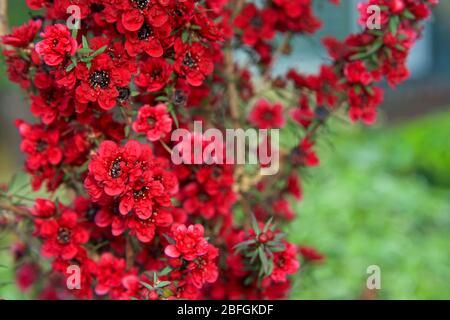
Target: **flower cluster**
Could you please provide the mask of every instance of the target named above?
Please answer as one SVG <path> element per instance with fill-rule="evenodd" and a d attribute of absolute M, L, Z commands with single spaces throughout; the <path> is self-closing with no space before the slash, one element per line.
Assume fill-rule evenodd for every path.
<path fill-rule="evenodd" d="M 30 9 L 39 11 L 27 23 L 0 37 L 9 79 L 27 92 L 35 122 L 15 121 L 22 140 L 20 147 L 25 156 L 25 172 L 31 176 L 33 190 L 47 192 L 47 196 L 22 203 L 5 186 L 5 200 L 16 206 L 18 229 L 25 228 L 11 252 L 17 265 L 16 282 L 22 290 L 35 289 L 41 299 L 94 298 L 129 299 L 278 299 L 288 297 L 293 275 L 300 269 L 300 264 L 324 261 L 325 257 L 312 246 L 289 243 L 281 229 L 296 216 L 290 204 L 303 198 L 301 169 L 319 165 L 316 143 L 324 123 L 337 112 L 344 110 L 352 121 L 375 122 L 378 107 L 383 100 L 383 91 L 378 84 L 385 79 L 393 88 L 409 77 L 406 62 L 411 49 L 420 36 L 423 24 L 436 0 L 369 0 L 359 6 L 362 33 L 349 35 L 343 42 L 327 36 L 323 41 L 331 59 L 316 75 L 307 75 L 293 69 L 275 77 L 272 71 L 278 59 L 291 52 L 290 42 L 296 37 L 314 34 L 322 25 L 313 8 L 313 0 L 280 0 L 252 2 L 237 0 L 25 0 Z M 207 159 L 194 153 L 192 146 L 217 146 L 218 142 L 194 131 L 194 120 L 223 132 L 232 126 L 236 128 L 280 129 L 286 138 L 280 146 L 280 170 L 275 176 L 261 176 L 255 168 L 216 161 L 220 154 Z M 177 144 L 169 138 L 176 128 L 188 132 L 181 157 L 186 161 L 177 165 L 171 160 Z M 366 28 L 367 7 L 377 4 L 381 10 L 380 30 Z M 68 28 L 67 8 L 76 4 L 80 10 L 79 29 Z M 67 280 L 74 265 L 82 271 L 76 289 L 67 291 Z M 50 264 L 43 264 L 33 255 L 36 245 Z M 233 59 L 235 49 L 248 59 Z M 258 146 L 272 151 L 279 146 Z M 0 215 L 0 225 L 10 223 Z M 219 145 L 219 154 L 226 146 Z M 341 1 L 329 0 L 336 5 Z"/>

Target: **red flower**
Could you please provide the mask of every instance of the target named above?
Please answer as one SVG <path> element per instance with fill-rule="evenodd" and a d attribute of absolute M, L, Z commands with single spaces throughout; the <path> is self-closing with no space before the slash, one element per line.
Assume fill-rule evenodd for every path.
<path fill-rule="evenodd" d="M 377 114 L 377 108 L 382 102 L 384 97 L 384 93 L 382 89 L 378 87 L 373 87 L 371 92 L 367 92 L 366 90 L 360 90 L 358 91 L 354 88 L 350 88 L 348 92 L 349 104 L 350 105 L 349 114 L 350 119 L 354 122 L 360 120 L 361 120 L 368 125 L 371 125 L 375 123 Z"/>
<path fill-rule="evenodd" d="M 136 76 L 134 80 L 136 85 L 145 92 L 153 92 L 158 91 L 165 87 L 168 82 L 170 77 L 172 73 L 172 69 L 171 65 L 167 63 L 165 59 L 152 58 L 141 63 L 140 68 L 140 74 Z"/>
<path fill-rule="evenodd" d="M 1 37 L 1 42 L 6 45 L 8 45 L 19 48 L 24 48 L 28 46 L 33 40 L 38 32 L 41 28 L 42 24 L 42 20 L 39 19 L 35 20 L 31 20 L 26 24 L 22 26 L 13 28 L 12 33 Z"/>
<path fill-rule="evenodd" d="M 116 196 L 122 194 L 128 190 L 128 184 L 131 177 L 131 171 L 135 168 L 134 165 L 141 155 L 142 151 L 140 142 L 130 140 L 124 147 L 120 147 L 114 141 L 104 141 L 100 146 L 97 154 L 93 156 L 92 160 L 89 164 L 89 175 L 85 181 L 85 186 L 93 200 L 96 201 L 100 199 L 104 196 Z"/>
<path fill-rule="evenodd" d="M 274 265 L 274 269 L 270 277 L 273 281 L 278 282 L 284 282 L 287 280 L 285 276 L 295 274 L 298 270 L 300 266 L 298 259 L 297 253 L 297 249 L 295 245 L 285 242 L 286 249 L 283 251 L 274 253 L 274 259 L 273 263 Z"/>
<path fill-rule="evenodd" d="M 245 6 L 236 18 L 234 22 L 235 26 L 243 31 L 242 40 L 246 45 L 252 46 L 256 45 L 258 41 L 267 41 L 272 40 L 275 35 L 275 24 L 277 21 L 277 12 L 270 8 L 259 10 L 253 2 Z"/>
<path fill-rule="evenodd" d="M 272 105 L 266 100 L 263 99 L 258 101 L 250 113 L 248 119 L 250 123 L 256 126 L 261 129 L 280 128 L 285 125 L 285 119 L 283 115 L 283 106 L 279 103 L 277 103 Z"/>
<path fill-rule="evenodd" d="M 165 249 L 165 254 L 172 258 L 182 258 L 188 261 L 194 261 L 198 257 L 202 256 L 208 253 L 209 245 L 207 241 L 204 237 L 204 229 L 202 225 L 198 224 L 187 227 L 181 224 L 179 225 L 174 225 L 172 228 L 172 236 L 175 242 L 176 243 L 168 245 Z"/>
<path fill-rule="evenodd" d="M 54 129 L 47 129 L 40 125 L 30 125 L 20 120 L 16 122 L 23 139 L 20 148 L 27 156 L 26 163 L 26 167 L 32 170 L 37 170 L 46 166 L 52 166 L 60 164 L 63 157 L 63 153 L 59 145 L 60 136 L 58 131 Z"/>
<path fill-rule="evenodd" d="M 161 57 L 164 53 L 164 49 L 161 40 L 166 38 L 170 35 L 171 29 L 169 24 L 165 24 L 159 27 L 155 27 L 149 24 L 144 23 L 140 29 L 134 32 L 128 32 L 126 35 L 126 39 L 125 46 L 126 50 L 130 56 L 134 57 L 141 53 L 145 53 L 152 57 L 156 58 Z"/>
<path fill-rule="evenodd" d="M 163 229 L 171 226 L 173 222 L 172 214 L 168 211 L 163 209 L 154 210 L 154 211 L 150 217 L 146 219 L 141 219 L 138 217 L 132 217 L 127 220 L 127 226 L 131 231 L 130 233 L 138 238 L 138 240 L 144 243 L 148 243 L 152 241 L 155 235 L 155 231 L 159 228 Z"/>
<path fill-rule="evenodd" d="M 76 88 L 76 98 L 79 103 L 84 104 L 91 102 L 97 102 L 102 109 L 107 110 L 111 109 L 116 105 L 116 101 L 120 94 L 118 89 L 121 88 L 128 87 L 131 79 L 131 73 L 125 68 L 120 68 L 108 54 L 100 54 L 92 60 L 92 66 L 89 68 L 83 63 L 79 63 L 75 70 L 77 79 L 81 80 L 81 84 Z"/>
<path fill-rule="evenodd" d="M 43 57 L 46 64 L 50 66 L 57 66 L 61 64 L 68 56 L 73 56 L 77 49 L 77 43 L 75 39 L 71 36 L 71 31 L 64 25 L 60 24 L 56 24 L 45 27 L 45 32 L 41 33 L 42 41 L 36 44 L 36 52 Z"/>
<path fill-rule="evenodd" d="M 293 162 L 302 164 L 306 166 L 316 166 L 320 163 L 319 159 L 317 155 L 313 149 L 314 145 L 314 142 L 313 142 L 307 138 L 304 138 L 300 143 L 297 149 L 296 148 L 292 154 L 293 159 L 292 160 Z"/>
<path fill-rule="evenodd" d="M 81 249 L 81 245 L 85 243 L 89 240 L 89 232 L 81 226 L 76 213 L 68 209 L 65 209 L 59 218 L 46 220 L 35 219 L 36 233 L 39 237 L 43 238 L 42 255 L 48 257 L 60 257 L 65 260 L 69 260 L 75 257 Z"/>
<path fill-rule="evenodd" d="M 44 218 L 48 218 L 52 216 L 56 213 L 56 208 L 55 204 L 51 201 L 47 199 L 37 198 L 35 201 L 35 205 L 32 211 L 32 214 L 37 217 Z"/>
<path fill-rule="evenodd" d="M 126 264 L 124 259 L 116 258 L 110 253 L 104 253 L 100 258 L 97 264 L 97 271 L 96 273 L 97 283 L 95 287 L 95 293 L 99 295 L 104 295 L 111 291 L 117 290 L 121 291 L 122 287 L 122 280 L 125 275 L 126 270 Z"/>
<path fill-rule="evenodd" d="M 169 227 L 173 220 L 171 214 L 162 208 L 172 207 L 171 196 L 178 188 L 178 182 L 176 176 L 171 172 L 167 170 L 168 162 L 159 158 L 154 158 L 150 147 L 131 140 L 123 148 L 111 141 L 106 141 L 101 144 L 98 153 L 94 156 L 89 165 L 89 174 L 85 181 L 85 186 L 94 201 L 99 202 L 102 206 L 96 215 L 95 221 L 98 226 L 103 227 L 111 225 L 113 234 L 117 236 L 123 233 L 127 228 L 132 229 L 131 233 L 136 235 L 141 242 L 148 242 L 153 239 L 156 227 Z"/>
<path fill-rule="evenodd" d="M 17 285 L 22 292 L 25 292 L 29 290 L 38 279 L 40 271 L 39 265 L 38 265 L 34 263 L 25 263 L 18 268 L 16 272 L 15 280 Z"/>
<path fill-rule="evenodd" d="M 217 265 L 215 261 L 219 254 L 219 252 L 217 248 L 211 245 L 208 245 L 207 252 L 206 254 L 199 257 L 194 261 L 191 261 L 187 266 L 187 273 L 188 275 L 187 280 L 193 284 L 196 288 L 201 289 L 205 283 L 213 283 L 217 280 L 219 273 Z"/>
<path fill-rule="evenodd" d="M 177 39 L 175 43 L 175 58 L 174 69 L 180 76 L 184 76 L 189 84 L 193 86 L 200 86 L 208 75 L 213 72 L 213 63 L 210 56 L 211 56 L 207 49 L 200 43 L 196 42 L 191 45 L 182 42 L 181 40 Z"/>
<path fill-rule="evenodd" d="M 209 219 L 228 216 L 234 203 L 236 202 L 237 197 L 233 190 L 233 184 L 234 180 L 233 173 L 233 166 L 229 165 L 213 165 L 209 166 L 205 166 L 197 170 L 195 174 L 195 180 L 186 179 L 183 183 L 178 198 L 182 204 L 184 210 L 191 215 L 200 215 L 206 219 Z M 181 171 L 182 168 L 177 168 Z"/>
<path fill-rule="evenodd" d="M 292 220 L 295 218 L 295 214 L 291 207 L 289 202 L 285 199 L 280 199 L 278 200 L 273 202 L 272 205 L 273 212 L 278 216 L 279 216 L 287 220 Z"/>
<path fill-rule="evenodd" d="M 299 252 L 306 260 L 314 262 L 320 262 L 324 260 L 325 258 L 325 256 L 317 251 L 315 248 L 306 246 L 300 246 L 298 249 Z"/>
<path fill-rule="evenodd" d="M 359 83 L 363 85 L 368 85 L 373 81 L 373 77 L 371 73 L 367 70 L 365 64 L 361 61 L 354 61 L 356 62 L 351 62 L 346 64 L 344 70 L 344 74 L 347 79 L 349 83 Z"/>
<path fill-rule="evenodd" d="M 138 114 L 136 121 L 132 125 L 133 130 L 138 133 L 145 133 L 149 141 L 156 141 L 162 138 L 167 134 L 171 132 L 172 126 L 172 119 L 167 112 L 167 108 L 165 104 L 161 103 L 153 107 L 149 105 L 145 105 L 139 109 Z"/>

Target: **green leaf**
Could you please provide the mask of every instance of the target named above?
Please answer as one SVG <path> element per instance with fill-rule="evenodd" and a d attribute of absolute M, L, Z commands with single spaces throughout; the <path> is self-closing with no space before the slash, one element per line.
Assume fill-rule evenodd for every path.
<path fill-rule="evenodd" d="M 159 273 L 160 276 L 164 276 L 168 274 L 172 271 L 172 268 L 170 267 L 166 267 L 161 271 Z"/>
<path fill-rule="evenodd" d="M 158 96 L 155 100 L 160 102 L 164 102 L 168 101 L 168 98 L 165 96 Z"/>
<path fill-rule="evenodd" d="M 170 244 L 176 244 L 176 241 L 172 238 L 167 235 L 168 234 L 163 234 L 163 235 L 169 243 Z"/>
<path fill-rule="evenodd" d="M 104 52 L 106 52 L 104 51 L 108 48 L 107 47 L 106 45 L 102 47 L 95 51 L 92 55 L 94 57 Z"/>
<path fill-rule="evenodd" d="M 238 252 L 246 248 L 252 244 L 254 244 L 257 242 L 254 239 L 250 240 L 244 241 L 235 245 L 233 249 L 237 252 Z"/>
<path fill-rule="evenodd" d="M 76 29 L 72 29 L 72 38 L 76 39 L 78 34 L 78 29 L 74 28 Z"/>
<path fill-rule="evenodd" d="M 82 39 L 83 48 L 89 48 L 89 44 L 87 39 L 83 34 Z"/>
<path fill-rule="evenodd" d="M 86 55 L 92 52 L 93 50 L 89 48 L 81 48 L 77 50 L 77 53 L 82 55 Z"/>
<path fill-rule="evenodd" d="M 71 63 L 70 65 L 66 67 L 66 72 L 70 72 L 76 67 L 75 64 Z"/>
<path fill-rule="evenodd" d="M 390 32 L 392 35 L 396 35 L 397 33 L 400 21 L 400 18 L 397 16 L 393 16 L 389 21 L 389 28 Z"/>
<path fill-rule="evenodd" d="M 169 281 L 159 281 L 161 282 L 157 283 L 156 288 L 162 288 L 167 286 L 171 284 L 171 282 Z"/>
<path fill-rule="evenodd" d="M 187 31 L 183 31 L 182 36 L 181 38 L 183 43 L 186 43 L 189 37 L 189 32 Z"/>
<path fill-rule="evenodd" d="M 146 288 L 152 291 L 156 289 L 151 285 L 145 282 L 141 281 L 140 280 L 140 284 L 144 286 Z"/>
<path fill-rule="evenodd" d="M 258 222 L 253 214 L 251 214 L 251 217 L 252 227 L 255 232 L 256 236 L 258 236 L 261 232 L 260 226 L 259 226 Z"/>
<path fill-rule="evenodd" d="M 260 246 L 258 249 L 259 257 L 262 264 L 263 272 L 264 274 L 269 275 L 269 262 L 263 248 L 263 246 Z"/>
<path fill-rule="evenodd" d="M 125 135 L 127 138 L 130 134 L 131 130 L 131 126 L 127 126 L 129 125 L 125 126 L 124 132 L 125 130 Z"/>
<path fill-rule="evenodd" d="M 410 20 L 415 20 L 416 18 L 414 14 L 410 11 L 407 9 L 405 9 L 402 13 L 402 15 L 406 18 Z"/>
<path fill-rule="evenodd" d="M 263 233 L 266 233 L 269 229 L 272 223 L 273 219 L 273 217 L 270 217 L 270 218 L 266 223 L 263 230 Z"/>

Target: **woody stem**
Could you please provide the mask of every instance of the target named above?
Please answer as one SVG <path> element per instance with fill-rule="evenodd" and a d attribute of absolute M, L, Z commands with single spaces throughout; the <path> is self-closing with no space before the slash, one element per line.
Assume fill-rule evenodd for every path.
<path fill-rule="evenodd" d="M 6 0 L 0 0 L 0 36 L 2 36 L 8 34 L 9 30 L 8 15 L 7 16 L 8 8 L 8 1 Z"/>

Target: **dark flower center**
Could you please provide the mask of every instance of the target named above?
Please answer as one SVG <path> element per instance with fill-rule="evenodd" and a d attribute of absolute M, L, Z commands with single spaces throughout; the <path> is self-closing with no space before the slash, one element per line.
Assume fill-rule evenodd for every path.
<path fill-rule="evenodd" d="M 157 68 L 153 70 L 152 69 L 151 78 L 154 80 L 161 76 L 162 72 L 163 71 L 159 68 Z"/>
<path fill-rule="evenodd" d="M 273 113 L 269 111 L 265 112 L 264 111 L 263 118 L 264 120 L 269 121 L 273 119 Z"/>
<path fill-rule="evenodd" d="M 48 143 L 43 140 L 39 140 L 37 143 L 36 147 L 36 151 L 38 152 L 42 152 L 47 149 Z"/>
<path fill-rule="evenodd" d="M 98 87 L 102 88 L 100 89 L 107 89 L 110 83 L 110 75 L 105 71 L 96 71 L 92 73 L 91 73 L 89 77 L 89 82 L 91 87 L 95 89 Z"/>
<path fill-rule="evenodd" d="M 209 195 L 203 192 L 199 194 L 198 197 L 201 202 L 205 202 L 209 200 L 210 199 Z"/>
<path fill-rule="evenodd" d="M 138 34 L 138 39 L 141 40 L 146 40 L 153 36 L 153 31 L 151 27 L 147 24 L 145 24 L 139 29 Z"/>
<path fill-rule="evenodd" d="M 143 10 L 147 8 L 150 1 L 151 0 L 131 0 L 132 5 L 136 8 L 140 10 Z"/>
<path fill-rule="evenodd" d="M 262 26 L 263 25 L 263 21 L 261 17 L 258 15 L 254 16 L 250 21 L 250 23 L 252 26 L 257 28 Z"/>
<path fill-rule="evenodd" d="M 189 68 L 195 68 L 197 66 L 197 62 L 191 54 L 190 52 L 187 52 L 184 57 L 183 61 L 183 65 L 187 66 Z"/>
<path fill-rule="evenodd" d="M 205 259 L 201 257 L 199 258 L 195 261 L 198 267 L 202 268 L 206 266 L 207 265 L 207 261 L 205 261 Z"/>
<path fill-rule="evenodd" d="M 89 221 L 94 221 L 95 217 L 100 209 L 100 208 L 96 206 L 92 206 L 87 210 L 86 215 Z"/>
<path fill-rule="evenodd" d="M 156 119 L 152 117 L 151 117 L 150 116 L 147 120 L 147 122 L 152 129 L 155 125 L 156 121 Z"/>
<path fill-rule="evenodd" d="M 114 179 L 119 178 L 122 172 L 122 170 L 121 166 L 122 160 L 120 156 L 119 158 L 115 159 L 112 164 L 110 170 L 109 175 Z"/>
<path fill-rule="evenodd" d="M 129 88 L 127 87 L 119 87 L 117 88 L 119 93 L 118 99 L 122 101 L 123 101 L 127 100 L 130 96 L 131 92 Z"/>
<path fill-rule="evenodd" d="M 134 190 L 133 192 L 133 196 L 135 200 L 144 199 L 146 199 L 147 195 L 147 191 L 150 189 L 146 186 L 138 190 Z"/>
<path fill-rule="evenodd" d="M 180 90 L 176 90 L 173 97 L 173 102 L 177 105 L 184 105 L 186 103 L 187 99 L 187 97 L 184 91 Z"/>
<path fill-rule="evenodd" d="M 101 4 L 94 3 L 92 4 L 91 5 L 91 10 L 95 13 L 97 13 L 103 11 L 105 8 L 105 6 Z"/>
<path fill-rule="evenodd" d="M 323 106 L 320 106 L 315 109 L 315 117 L 319 120 L 323 121 L 324 120 L 328 117 L 329 113 L 329 112 L 327 108 Z"/>
<path fill-rule="evenodd" d="M 68 244 L 70 241 L 70 237 L 71 239 L 72 232 L 70 229 L 66 228 L 59 228 L 58 230 L 57 237 L 57 241 L 61 244 Z"/>
<path fill-rule="evenodd" d="M 54 38 L 52 42 L 53 46 L 57 47 L 56 46 L 58 45 L 59 41 L 59 40 L 55 38 L 55 40 Z"/>
<path fill-rule="evenodd" d="M 214 167 L 213 171 L 212 172 L 212 176 L 215 178 L 217 178 L 221 176 L 222 172 L 222 170 L 217 167 Z"/>

